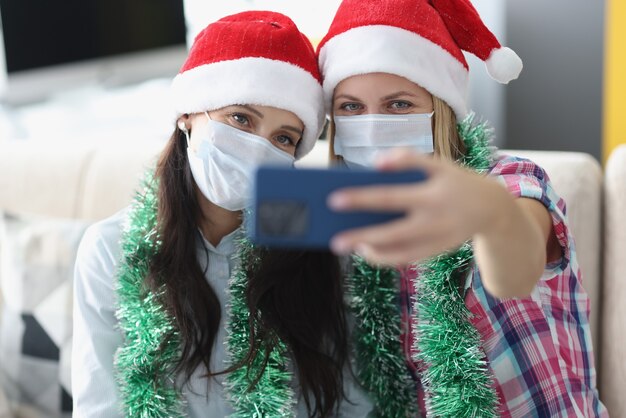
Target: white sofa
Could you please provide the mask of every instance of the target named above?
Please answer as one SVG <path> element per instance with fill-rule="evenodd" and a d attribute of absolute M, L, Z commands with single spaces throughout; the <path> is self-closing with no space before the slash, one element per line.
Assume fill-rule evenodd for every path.
<path fill-rule="evenodd" d="M 601 167 L 591 156 L 582 153 L 509 151 L 504 152 L 531 158 L 545 168 L 552 179 L 556 190 L 567 201 L 569 217 L 584 275 L 583 283 L 590 295 L 592 306 L 592 331 L 596 354 L 602 354 L 601 365 L 598 369 L 602 384 L 601 395 L 615 416 L 626 416 L 626 401 L 621 394 L 626 386 L 625 344 L 626 318 L 626 288 L 621 285 L 620 272 L 626 270 L 626 220 L 619 214 L 626 215 L 626 147 L 623 147 L 610 162 L 604 182 Z M 88 222 L 104 218 L 128 204 L 142 172 L 154 161 L 163 144 L 158 142 L 113 142 L 78 145 L 74 142 L 65 144 L 28 141 L 0 141 L 0 210 L 30 218 L 34 216 L 63 219 L 81 219 Z M 323 165 L 327 156 L 326 142 L 320 142 L 311 155 L 300 162 L 302 166 Z M 606 205 L 607 234 L 602 242 L 602 213 L 603 201 Z M 603 199 L 602 185 L 606 184 L 606 199 Z M 0 240 L 0 253 L 4 244 Z"/>

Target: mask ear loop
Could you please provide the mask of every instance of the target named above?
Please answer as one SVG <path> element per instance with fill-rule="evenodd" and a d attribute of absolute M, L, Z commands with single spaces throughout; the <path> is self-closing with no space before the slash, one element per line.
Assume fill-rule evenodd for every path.
<path fill-rule="evenodd" d="M 190 138 L 189 131 L 184 122 L 185 121 L 179 121 L 178 124 L 178 128 L 185 134 L 187 143 L 187 146 L 190 147 Z M 208 120 L 212 120 L 210 116 L 209 115 L 208 111 L 205 111 L 204 113 L 208 119 Z"/>

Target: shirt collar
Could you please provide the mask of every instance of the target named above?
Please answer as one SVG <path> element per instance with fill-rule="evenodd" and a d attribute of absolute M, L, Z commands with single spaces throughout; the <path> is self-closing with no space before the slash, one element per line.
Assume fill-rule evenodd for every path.
<path fill-rule="evenodd" d="M 203 245 L 209 252 L 220 255 L 229 256 L 235 252 L 237 242 L 240 238 L 242 234 L 242 228 L 237 228 L 232 232 L 224 236 L 221 240 L 217 246 L 215 246 L 208 241 L 204 236 L 201 230 L 199 229 L 201 239 Z"/>

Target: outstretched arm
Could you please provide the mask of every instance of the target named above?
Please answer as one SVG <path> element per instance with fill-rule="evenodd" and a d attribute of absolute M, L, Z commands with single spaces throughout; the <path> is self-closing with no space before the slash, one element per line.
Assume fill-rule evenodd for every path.
<path fill-rule="evenodd" d="M 329 199 L 329 205 L 337 210 L 401 211 L 407 213 L 405 217 L 385 224 L 343 232 L 333 239 L 332 246 L 337 253 L 357 252 L 373 263 L 400 265 L 421 261 L 446 251 L 454 249 L 470 238 L 474 244 L 476 261 L 486 288 L 496 297 L 520 297 L 528 295 L 542 275 L 547 261 L 558 257 L 560 248 L 552 230 L 551 218 L 546 208 L 538 201 L 513 196 L 495 180 L 472 172 L 450 162 L 433 159 L 411 151 L 398 149 L 378 160 L 377 168 L 381 170 L 397 170 L 420 169 L 425 171 L 429 177 L 427 181 L 413 185 L 381 186 L 347 189 L 334 193 Z"/>

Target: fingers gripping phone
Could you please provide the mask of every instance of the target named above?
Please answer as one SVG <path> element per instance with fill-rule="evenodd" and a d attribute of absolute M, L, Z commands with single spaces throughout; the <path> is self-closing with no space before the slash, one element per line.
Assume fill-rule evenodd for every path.
<path fill-rule="evenodd" d="M 343 168 L 321 169 L 301 169 L 273 167 L 260 167 L 256 172 L 254 188 L 252 212 L 247 226 L 254 243 L 270 247 L 323 249 L 329 247 L 330 238 L 341 231 L 391 221 L 405 214 L 397 212 L 368 212 L 364 211 L 338 212 L 327 207 L 327 197 L 335 190 L 351 187 L 423 182 L 427 176 L 421 171 L 382 172 L 371 170 L 350 170 Z"/>

